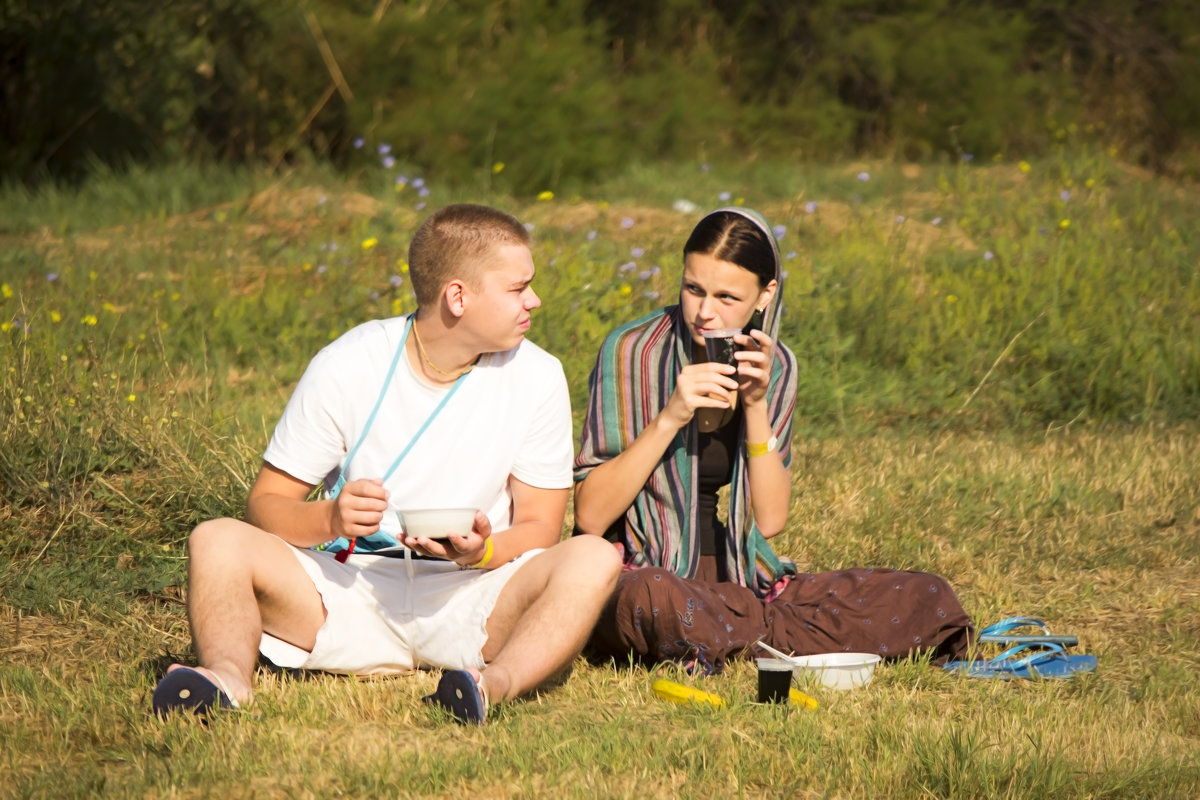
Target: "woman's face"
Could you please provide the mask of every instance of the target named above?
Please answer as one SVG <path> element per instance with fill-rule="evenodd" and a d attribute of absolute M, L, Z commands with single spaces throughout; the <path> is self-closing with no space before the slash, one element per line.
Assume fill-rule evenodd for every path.
<path fill-rule="evenodd" d="M 765 307 L 773 296 L 777 284 L 773 280 L 764 288 L 759 288 L 758 277 L 752 272 L 734 263 L 720 260 L 708 254 L 693 252 L 685 257 L 681 291 L 681 310 L 691 330 L 693 341 L 702 346 L 704 342 L 702 332 L 707 329 L 744 328 L 755 309 Z"/>

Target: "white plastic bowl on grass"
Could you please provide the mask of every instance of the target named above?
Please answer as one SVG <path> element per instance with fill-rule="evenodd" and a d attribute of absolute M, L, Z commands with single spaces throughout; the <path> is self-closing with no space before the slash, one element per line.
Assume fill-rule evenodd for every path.
<path fill-rule="evenodd" d="M 876 665 L 882 660 L 878 654 L 840 652 L 794 657 L 790 660 L 794 666 L 794 673 L 801 681 L 810 680 L 818 681 L 824 687 L 839 690 L 845 690 L 867 686 L 871 682 Z"/>
<path fill-rule="evenodd" d="M 434 539 L 446 538 L 452 534 L 466 535 L 471 532 L 476 509 L 466 508 L 442 508 L 440 509 L 418 509 L 398 511 L 406 535 Z"/>

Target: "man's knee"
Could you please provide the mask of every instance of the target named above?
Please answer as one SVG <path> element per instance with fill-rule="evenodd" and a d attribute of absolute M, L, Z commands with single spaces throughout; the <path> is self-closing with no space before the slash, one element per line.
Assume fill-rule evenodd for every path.
<path fill-rule="evenodd" d="M 610 588 L 614 587 L 621 571 L 622 565 L 620 555 L 613 545 L 600 537 L 587 535 L 574 537 L 560 543 L 566 563 L 575 572 L 583 575 L 601 585 Z"/>
<path fill-rule="evenodd" d="M 188 538 L 188 557 L 191 562 L 201 564 L 224 561 L 234 557 L 239 551 L 239 545 L 245 542 L 247 524 L 231 518 L 220 518 L 203 522 L 195 527 Z"/>

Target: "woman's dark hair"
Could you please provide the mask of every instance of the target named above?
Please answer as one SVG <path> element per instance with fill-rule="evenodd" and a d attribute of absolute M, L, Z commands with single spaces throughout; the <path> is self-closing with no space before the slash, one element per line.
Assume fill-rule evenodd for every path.
<path fill-rule="evenodd" d="M 764 231 L 751 220 L 742 215 L 728 211 L 718 211 L 704 217 L 693 230 L 683 248 L 684 259 L 691 253 L 700 253 L 741 266 L 755 274 L 761 289 L 777 277 L 774 250 Z"/>

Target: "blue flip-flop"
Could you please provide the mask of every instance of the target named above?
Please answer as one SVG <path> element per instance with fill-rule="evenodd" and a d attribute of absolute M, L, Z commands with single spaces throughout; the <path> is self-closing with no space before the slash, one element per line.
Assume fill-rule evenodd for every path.
<path fill-rule="evenodd" d="M 214 708 L 237 709 L 239 705 L 218 678 L 216 682 L 197 670 L 186 667 L 179 667 L 169 672 L 160 680 L 155 689 L 152 700 L 153 711 L 162 718 L 174 711 L 183 710 L 190 711 L 202 717 L 206 716 Z"/>
<path fill-rule="evenodd" d="M 945 670 L 961 673 L 969 677 L 1006 680 L 1035 678 L 1058 679 L 1095 671 L 1097 667 L 1096 657 L 1089 655 L 1068 655 L 1061 644 L 1043 642 L 1017 644 L 992 659 L 948 662 L 944 665 Z"/>
<path fill-rule="evenodd" d="M 1073 635 L 1059 635 L 1051 634 L 1046 622 L 1036 618 L 1027 616 L 1014 616 L 999 621 L 981 629 L 977 640 L 982 643 L 997 643 L 1009 645 L 1046 643 L 1067 646 L 1078 645 L 1078 637 Z M 1040 629 L 1040 633 L 1028 634 L 1016 634 L 1012 632 L 1028 628 Z"/>
<path fill-rule="evenodd" d="M 440 679 L 435 692 L 422 698 L 426 702 L 440 707 L 448 712 L 461 724 L 482 725 L 486 717 L 488 705 L 486 694 L 474 675 L 466 669 L 445 670 Z"/>

